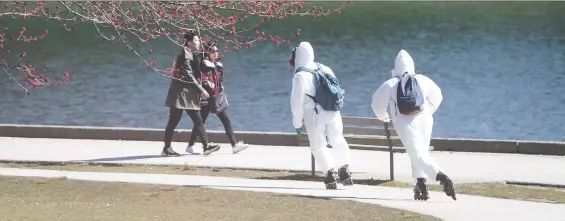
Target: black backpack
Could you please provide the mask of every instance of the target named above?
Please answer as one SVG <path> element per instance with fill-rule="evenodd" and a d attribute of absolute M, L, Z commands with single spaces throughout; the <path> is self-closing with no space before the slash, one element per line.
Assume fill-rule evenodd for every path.
<path fill-rule="evenodd" d="M 417 80 L 414 75 L 410 75 L 405 73 L 402 77 L 396 76 L 399 80 L 397 87 L 397 107 L 400 113 L 404 115 L 411 115 L 416 114 L 422 111 L 424 107 L 424 97 L 420 86 Z"/>

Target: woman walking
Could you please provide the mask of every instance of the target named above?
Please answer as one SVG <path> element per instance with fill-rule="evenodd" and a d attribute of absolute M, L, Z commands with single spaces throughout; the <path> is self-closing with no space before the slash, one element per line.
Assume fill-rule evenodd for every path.
<path fill-rule="evenodd" d="M 170 113 L 168 122 L 165 131 L 164 145 L 161 156 L 179 156 L 180 154 L 174 151 L 171 147 L 171 143 L 174 131 L 181 119 L 183 110 L 189 115 L 194 125 L 191 135 L 200 137 L 203 147 L 203 153 L 206 155 L 219 150 L 220 146 L 212 142 L 208 143 L 207 136 L 200 111 L 201 107 L 200 102 L 201 97 L 208 97 L 209 95 L 202 87 L 199 82 L 201 77 L 200 67 L 201 59 L 200 49 L 201 47 L 199 38 L 195 32 L 185 34 L 184 39 L 185 43 L 183 49 L 176 59 L 174 67 L 181 72 L 182 78 L 185 82 L 172 79 L 168 92 L 166 100 L 166 106 L 170 108 Z"/>
<path fill-rule="evenodd" d="M 211 42 L 204 45 L 205 55 L 201 65 L 201 73 L 202 86 L 210 96 L 208 98 L 202 97 L 201 101 L 201 113 L 204 123 L 211 112 L 218 116 L 224 127 L 227 135 L 232 147 L 232 153 L 235 154 L 248 148 L 248 145 L 240 141 L 236 143 L 235 137 L 227 111 L 228 105 L 227 97 L 224 90 L 224 73 L 222 63 L 218 62 L 217 59 L 219 55 L 218 49 L 215 43 Z M 192 134 L 186 152 L 191 153 L 195 153 L 193 146 L 194 146 L 197 137 L 196 134 Z"/>

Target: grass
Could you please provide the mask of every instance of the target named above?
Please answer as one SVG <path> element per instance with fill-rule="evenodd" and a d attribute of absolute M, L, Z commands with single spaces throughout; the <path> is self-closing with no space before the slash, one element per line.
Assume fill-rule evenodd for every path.
<path fill-rule="evenodd" d="M 200 220 L 229 221 L 233 220 L 258 221 L 269 220 L 273 221 L 284 220 L 383 220 L 438 220 L 433 217 L 391 208 L 345 200 L 328 200 L 297 196 L 279 195 L 267 193 L 196 188 L 156 185 L 121 183 L 77 181 L 64 179 L 29 178 L 21 177 L 0 177 L 0 212 L 3 220 L 40 220 L 44 221 L 57 220 L 134 220 L 138 221 L 149 220 Z"/>
<path fill-rule="evenodd" d="M 227 169 L 220 169 L 190 166 L 186 165 L 182 166 L 139 165 L 107 165 L 79 163 L 55 164 L 29 163 L 0 163 L 0 167 L 28 168 L 79 171 L 102 172 L 148 173 L 163 174 L 174 174 L 193 175 L 216 176 L 235 177 L 256 179 L 277 180 L 290 180 L 313 181 L 321 182 L 323 178 L 322 176 L 313 177 L 309 172 L 267 171 L 259 170 Z M 541 202 L 565 204 L 565 190 L 556 188 L 530 187 L 519 186 L 496 182 L 491 182 L 487 183 L 479 183 L 457 184 L 455 186 L 457 193 L 508 199 L 512 199 Z M 356 179 L 353 181 L 357 184 L 394 187 L 412 187 L 413 184 L 395 181 L 367 179 Z M 429 190 L 442 191 L 441 185 L 429 185 Z"/>

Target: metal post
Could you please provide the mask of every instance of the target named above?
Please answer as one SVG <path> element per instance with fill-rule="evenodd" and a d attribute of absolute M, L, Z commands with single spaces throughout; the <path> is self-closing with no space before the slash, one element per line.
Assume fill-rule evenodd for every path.
<path fill-rule="evenodd" d="M 390 180 L 393 181 L 394 179 L 394 154 L 392 142 L 389 127 L 389 123 L 385 123 L 384 125 L 387 139 L 388 140 L 390 159 L 389 158 L 390 166 L 389 164 L 390 173 Z"/>
<path fill-rule="evenodd" d="M 315 159 L 313 154 L 311 154 L 311 164 L 312 172 L 311 170 L 312 176 L 315 176 Z"/>
<path fill-rule="evenodd" d="M 313 154 L 310 150 L 311 154 L 311 172 L 312 176 L 315 176 L 315 159 Z M 306 134 L 307 132 L 304 124 L 302 127 L 303 134 Z M 311 150 L 310 146 L 309 149 Z M 309 145 L 311 145 L 310 143 Z"/>

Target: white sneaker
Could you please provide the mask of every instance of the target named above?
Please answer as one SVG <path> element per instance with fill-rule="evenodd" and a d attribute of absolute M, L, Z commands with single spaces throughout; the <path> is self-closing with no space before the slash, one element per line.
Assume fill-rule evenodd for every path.
<path fill-rule="evenodd" d="M 186 150 L 185 151 L 190 154 L 197 155 L 201 154 L 200 153 L 195 151 L 194 148 L 194 146 L 187 146 Z"/>
<path fill-rule="evenodd" d="M 233 154 L 236 154 L 248 148 L 249 146 L 249 145 L 244 143 L 243 141 L 239 141 L 232 149 Z"/>

